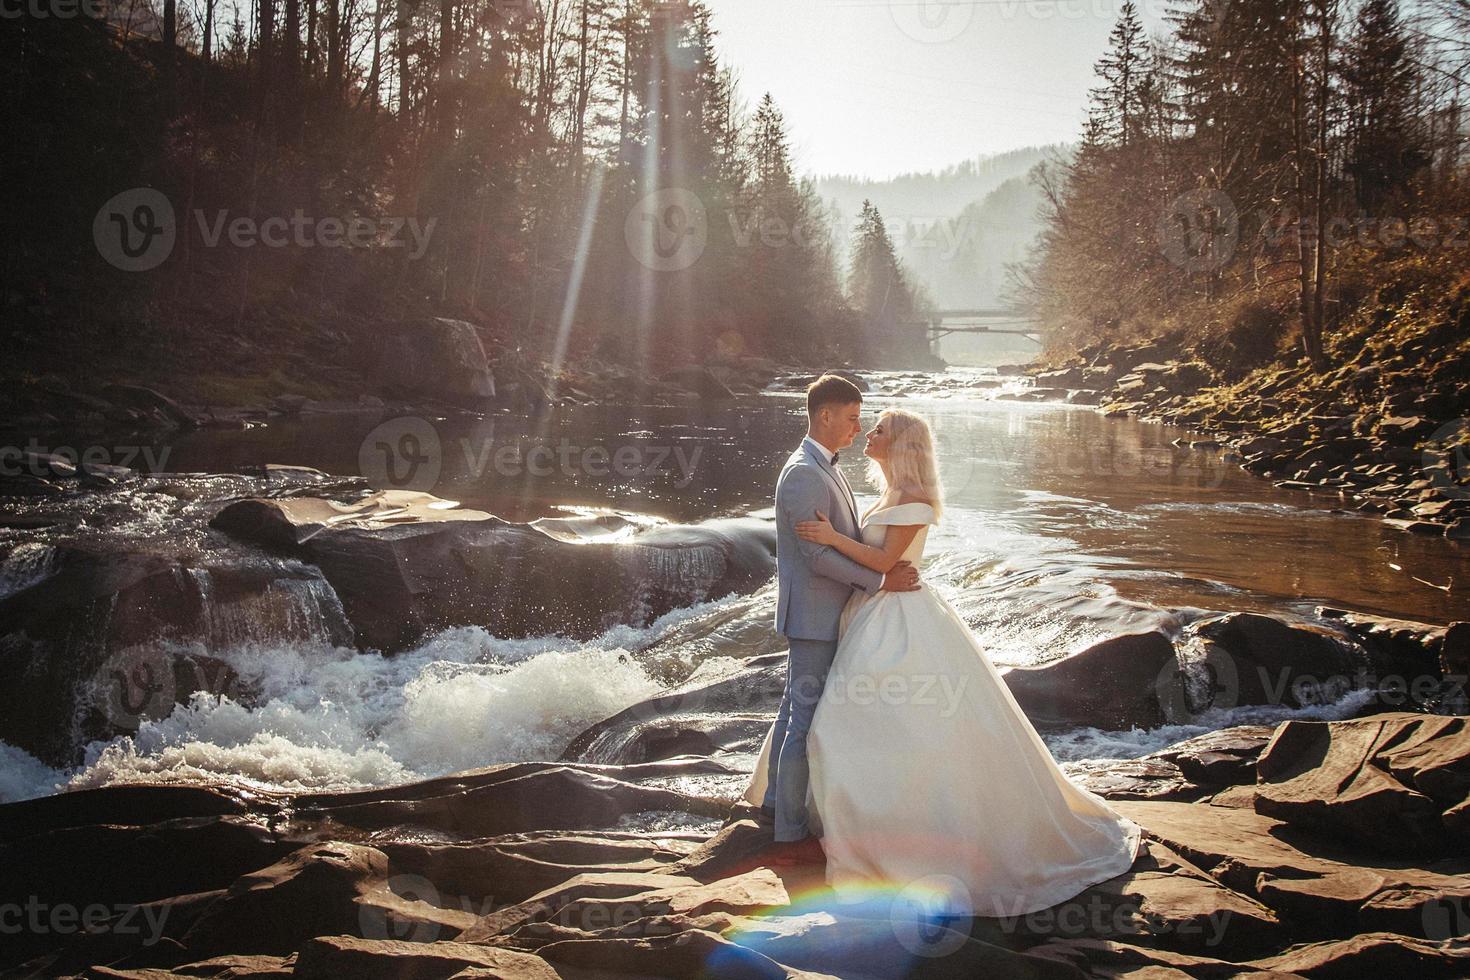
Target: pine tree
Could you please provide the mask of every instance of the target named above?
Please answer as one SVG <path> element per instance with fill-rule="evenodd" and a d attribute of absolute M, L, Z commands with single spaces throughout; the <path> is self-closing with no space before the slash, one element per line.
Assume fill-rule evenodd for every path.
<path fill-rule="evenodd" d="M 1413 116 L 1417 72 L 1407 53 L 1408 42 L 1395 0 L 1367 0 L 1358 12 L 1355 29 L 1343 57 L 1341 69 L 1347 113 L 1347 148 L 1344 169 L 1354 182 L 1357 202 L 1363 208 L 1372 211 L 1401 189 L 1430 159 L 1423 131 Z"/>
<path fill-rule="evenodd" d="M 1095 120 L 1099 135 L 1103 141 L 1125 148 L 1140 136 L 1140 131 L 1147 122 L 1146 97 L 1152 84 L 1150 78 L 1153 72 L 1149 48 L 1137 10 L 1132 0 L 1126 0 L 1109 38 L 1109 50 L 1097 63 L 1095 71 L 1104 84 L 1091 90 L 1091 118 Z"/>
<path fill-rule="evenodd" d="M 848 281 L 848 296 L 857 314 L 862 331 L 862 349 L 868 358 L 890 363 L 906 360 L 915 356 L 920 345 L 927 347 L 922 323 L 916 322 L 915 298 L 879 210 L 865 199 L 854 232 L 851 268 Z"/>

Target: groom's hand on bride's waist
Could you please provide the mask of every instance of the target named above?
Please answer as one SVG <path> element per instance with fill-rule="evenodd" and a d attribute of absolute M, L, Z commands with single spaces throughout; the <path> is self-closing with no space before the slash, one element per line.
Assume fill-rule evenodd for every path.
<path fill-rule="evenodd" d="M 896 564 L 885 574 L 881 591 L 915 591 L 920 589 L 918 571 L 909 561 L 901 561 Z"/>

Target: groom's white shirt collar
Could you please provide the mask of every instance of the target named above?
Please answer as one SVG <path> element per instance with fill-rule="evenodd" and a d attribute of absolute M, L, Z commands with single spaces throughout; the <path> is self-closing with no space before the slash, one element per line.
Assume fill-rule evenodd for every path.
<path fill-rule="evenodd" d="M 837 453 L 827 448 L 808 435 L 803 440 L 804 444 L 808 444 L 824 459 L 830 464 L 835 460 Z"/>

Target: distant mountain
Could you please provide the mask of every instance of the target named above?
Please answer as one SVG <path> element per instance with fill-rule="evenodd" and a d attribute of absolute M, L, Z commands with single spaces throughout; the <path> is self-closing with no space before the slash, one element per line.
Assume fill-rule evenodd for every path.
<path fill-rule="evenodd" d="M 1069 157 L 1072 146 L 1058 144 L 1044 147 L 1031 147 L 967 161 L 936 173 L 908 174 L 884 181 L 839 177 L 817 178 L 817 190 L 833 211 L 836 238 L 845 271 L 848 240 L 864 199 L 876 203 L 907 271 L 921 284 L 926 295 L 943 309 L 999 306 L 1007 285 L 1005 265 L 1022 259 L 1042 228 L 1036 214 L 1042 200 L 1028 173 L 1039 161 Z M 1032 352 L 1035 346 L 1022 337 L 958 335 L 944 339 L 941 353 L 951 361 L 979 363 L 1017 359 L 1017 355 Z"/>
<path fill-rule="evenodd" d="M 837 175 L 816 177 L 817 189 L 823 199 L 836 206 L 845 218 L 855 221 L 864 199 L 871 200 L 891 225 L 894 218 L 930 222 L 957 214 L 966 207 L 980 200 L 1007 180 L 1023 175 L 1048 152 L 1066 150 L 1064 144 L 1044 147 L 1028 147 L 1000 154 L 970 159 L 936 172 L 906 174 L 886 180 L 876 180 Z"/>

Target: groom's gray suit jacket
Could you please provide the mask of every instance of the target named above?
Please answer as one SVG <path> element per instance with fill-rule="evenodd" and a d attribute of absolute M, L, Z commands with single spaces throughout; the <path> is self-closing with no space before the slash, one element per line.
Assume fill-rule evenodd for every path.
<path fill-rule="evenodd" d="M 882 588 L 884 574 L 849 559 L 834 548 L 801 539 L 794 530 L 797 522 L 814 519 L 818 509 L 824 512 L 837 531 L 860 541 L 860 527 L 855 500 L 829 460 L 806 440 L 788 459 L 778 479 L 776 494 L 778 597 L 775 629 L 789 639 L 837 640 L 840 616 L 854 589 L 874 594 Z"/>

